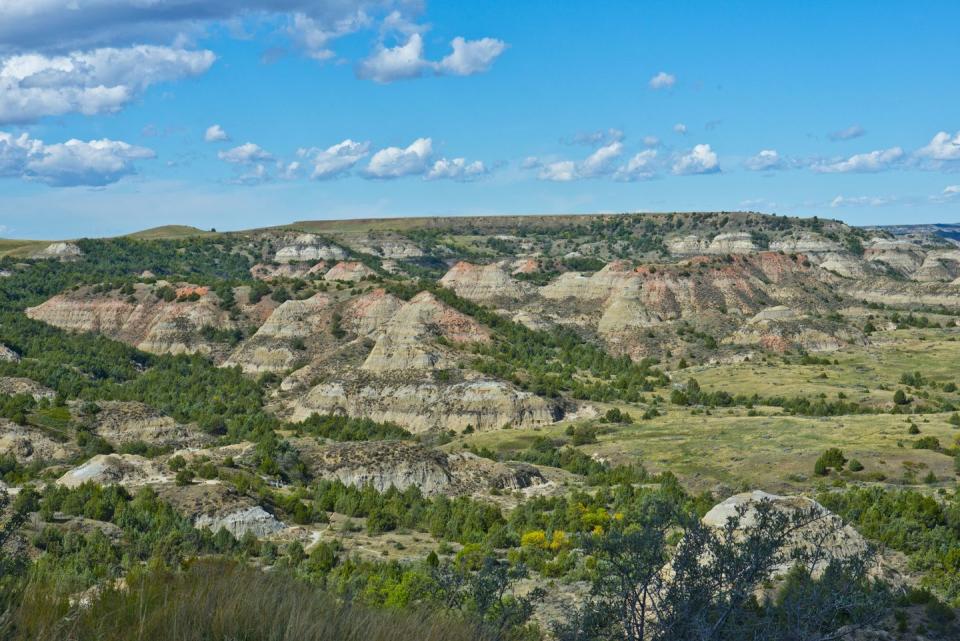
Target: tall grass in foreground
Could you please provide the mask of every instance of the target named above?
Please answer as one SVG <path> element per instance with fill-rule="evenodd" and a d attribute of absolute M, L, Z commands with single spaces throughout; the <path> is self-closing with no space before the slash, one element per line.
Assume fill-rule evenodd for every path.
<path fill-rule="evenodd" d="M 67 598 L 54 595 L 50 585 L 36 584 L 29 587 L 15 616 L 11 639 L 18 641 L 406 641 L 486 641 L 486 637 L 468 623 L 444 612 L 405 612 L 344 603 L 285 573 L 262 571 L 223 561 L 197 561 L 180 574 L 161 571 L 142 572 L 130 576 L 130 585 L 123 589 L 106 588 L 81 605 L 71 604 Z"/>

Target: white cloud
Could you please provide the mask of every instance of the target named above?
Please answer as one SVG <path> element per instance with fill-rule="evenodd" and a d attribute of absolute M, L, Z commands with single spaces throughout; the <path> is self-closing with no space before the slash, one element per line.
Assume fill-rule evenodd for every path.
<path fill-rule="evenodd" d="M 204 140 L 207 142 L 214 142 L 229 141 L 230 137 L 222 127 L 218 124 L 214 124 L 207 128 L 204 135 Z"/>
<path fill-rule="evenodd" d="M 347 139 L 326 149 L 311 148 L 298 150 L 298 155 L 308 161 L 312 166 L 311 178 L 318 179 L 327 179 L 341 175 L 348 171 L 369 153 L 370 142 L 357 142 Z"/>
<path fill-rule="evenodd" d="M 890 168 L 900 161 L 905 156 L 903 151 L 899 146 L 884 150 L 879 150 L 854 155 L 846 159 L 822 162 L 812 165 L 813 170 L 819 173 L 873 173 L 882 171 Z"/>
<path fill-rule="evenodd" d="M 449 179 L 459 181 L 466 181 L 475 179 L 483 176 L 487 174 L 488 170 L 482 161 L 467 162 L 465 158 L 460 158 L 448 159 L 445 158 L 435 161 L 433 165 L 425 177 L 430 180 L 441 179 Z"/>
<path fill-rule="evenodd" d="M 54 0 L 0 1 L 0 43 L 12 49 L 47 51 L 75 50 L 106 45 L 158 42 L 168 43 L 181 36 L 200 37 L 214 22 L 232 22 L 233 28 L 241 28 L 240 19 L 252 18 L 288 31 L 311 52 L 320 52 L 334 39 L 365 27 L 396 5 L 415 14 L 420 9 L 413 3 L 395 3 L 382 0 Z"/>
<path fill-rule="evenodd" d="M 316 60 L 328 60 L 335 57 L 335 53 L 329 48 L 334 40 L 369 26 L 373 22 L 362 6 L 352 11 L 345 5 L 342 14 L 325 18 L 319 17 L 314 17 L 302 12 L 294 13 L 288 30 L 296 43 L 306 52 L 308 56 Z"/>
<path fill-rule="evenodd" d="M 423 56 L 423 43 L 422 36 L 418 33 L 413 33 L 405 44 L 389 47 L 380 44 L 372 55 L 358 65 L 357 74 L 360 78 L 372 80 L 379 83 L 388 83 L 398 80 L 418 77 L 431 65 Z"/>
<path fill-rule="evenodd" d="M 387 147 L 376 152 L 371 159 L 366 169 L 366 174 L 373 178 L 394 178 L 425 173 L 432 151 L 432 140 L 428 138 L 419 138 L 405 148 L 393 147 Z"/>
<path fill-rule="evenodd" d="M 438 72 L 463 76 L 470 75 L 487 71 L 495 59 L 504 52 L 507 46 L 503 41 L 488 37 L 472 41 L 468 41 L 461 37 L 456 37 L 451 41 L 452 52 L 441 60 L 437 66 Z"/>
<path fill-rule="evenodd" d="M 577 179 L 576 162 L 567 160 L 549 163 L 542 166 L 538 175 L 538 179 L 558 182 L 568 182 Z"/>
<path fill-rule="evenodd" d="M 0 123 L 32 122 L 42 117 L 78 112 L 87 115 L 114 112 L 142 94 L 151 85 L 201 74 L 208 70 L 216 58 L 210 50 L 195 51 L 159 46 L 140 45 L 126 48 L 104 48 L 58 56 L 50 56 L 34 53 L 11 56 L 0 60 Z"/>
<path fill-rule="evenodd" d="M 673 130 L 676 133 L 683 135 L 687 134 L 687 126 L 683 123 L 678 123 L 674 125 Z"/>
<path fill-rule="evenodd" d="M 866 130 L 859 125 L 856 124 L 849 127 L 828 134 L 829 139 L 833 141 L 838 141 L 854 139 L 864 136 L 866 134 Z"/>
<path fill-rule="evenodd" d="M 578 174 L 582 177 L 592 177 L 604 174 L 609 173 L 615 160 L 622 155 L 623 148 L 623 144 L 619 142 L 613 142 L 598 149 L 584 160 L 578 167 Z"/>
<path fill-rule="evenodd" d="M 538 179 L 559 182 L 565 182 L 585 178 L 590 178 L 613 173 L 615 161 L 623 154 L 623 144 L 617 140 L 599 148 L 582 161 L 563 160 L 539 165 L 535 165 L 525 162 L 527 166 L 540 166 L 540 171 L 538 175 Z"/>
<path fill-rule="evenodd" d="M 960 195 L 960 185 L 952 185 L 945 188 L 942 193 L 944 196 L 948 196 L 952 197 L 955 196 Z"/>
<path fill-rule="evenodd" d="M 918 156 L 935 161 L 953 161 L 960 160 L 960 130 L 952 137 L 948 132 L 942 131 L 936 134 L 927 145 L 916 152 Z"/>
<path fill-rule="evenodd" d="M 426 71 L 433 71 L 438 74 L 444 74 L 465 76 L 487 71 L 495 58 L 505 50 L 507 45 L 502 41 L 490 38 L 468 41 L 461 37 L 456 37 L 451 43 L 453 51 L 439 62 L 435 62 L 425 59 L 423 37 L 418 31 L 409 34 L 406 42 L 389 48 L 381 42 L 370 56 L 359 64 L 357 68 L 358 77 L 384 84 L 400 80 L 421 77 Z"/>
<path fill-rule="evenodd" d="M 228 182 L 235 184 L 244 185 L 254 185 L 269 181 L 271 177 L 267 168 L 263 163 L 253 163 L 255 164 L 245 165 L 247 169 Z"/>
<path fill-rule="evenodd" d="M 273 159 L 272 155 L 256 144 L 248 142 L 225 151 L 218 152 L 218 157 L 224 161 L 233 164 L 250 164 Z"/>
<path fill-rule="evenodd" d="M 791 163 L 779 155 L 776 150 L 761 150 L 759 153 L 747 159 L 743 164 L 747 169 L 755 171 L 769 171 L 787 168 Z"/>
<path fill-rule="evenodd" d="M 631 157 L 627 164 L 618 168 L 614 175 L 615 180 L 628 181 L 645 180 L 654 177 L 656 170 L 655 164 L 658 154 L 656 150 L 649 149 L 638 153 Z"/>
<path fill-rule="evenodd" d="M 674 75 L 661 71 L 650 79 L 649 84 L 649 88 L 656 90 L 673 87 L 676 82 L 676 78 Z"/>
<path fill-rule="evenodd" d="M 43 182 L 52 186 L 106 186 L 136 172 L 134 161 L 155 158 L 156 154 L 150 149 L 129 144 L 125 142 L 106 139 L 86 141 L 72 139 L 63 143 L 47 144 L 24 133 L 16 137 L 6 132 L 0 132 L 0 177 L 16 177 Z"/>
<path fill-rule="evenodd" d="M 672 168 L 673 173 L 677 175 L 686 175 L 714 173 L 720 171 L 718 157 L 709 144 L 696 144 L 690 152 L 677 159 Z"/>
<path fill-rule="evenodd" d="M 930 197 L 929 200 L 939 203 L 944 203 L 959 199 L 960 199 L 960 185 L 950 185 L 945 187 L 942 192 Z"/>
<path fill-rule="evenodd" d="M 660 140 L 657 136 L 648 135 L 643 138 L 643 144 L 648 147 L 656 147 L 660 145 Z"/>
<path fill-rule="evenodd" d="M 848 197 L 839 195 L 831 201 L 830 206 L 836 208 L 836 207 L 857 206 L 883 206 L 895 202 L 895 198 L 883 197 L 872 197 L 868 196 Z"/>

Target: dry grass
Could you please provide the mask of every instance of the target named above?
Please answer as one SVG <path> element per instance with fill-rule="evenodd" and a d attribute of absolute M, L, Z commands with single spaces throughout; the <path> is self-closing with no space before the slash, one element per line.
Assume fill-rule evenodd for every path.
<path fill-rule="evenodd" d="M 53 596 L 49 585 L 36 585 L 29 589 L 15 620 L 17 629 L 11 638 L 17 641 L 407 641 L 465 641 L 485 638 L 471 626 L 446 614 L 431 612 L 403 612 L 343 603 L 280 571 L 267 572 L 223 561 L 199 560 L 179 575 L 160 571 L 130 575 L 130 588 L 104 589 L 86 606 L 71 606 L 65 598 Z"/>

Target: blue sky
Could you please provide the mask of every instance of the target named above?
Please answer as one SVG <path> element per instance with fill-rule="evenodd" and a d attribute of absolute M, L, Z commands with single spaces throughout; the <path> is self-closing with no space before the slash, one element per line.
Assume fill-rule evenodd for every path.
<path fill-rule="evenodd" d="M 741 209 L 842 219 L 855 224 L 960 221 L 960 19 L 960 4 L 953 2 L 754 2 L 514 2 L 374 0 L 28 0 L 0 4 L 0 236 L 46 238 L 109 235 L 170 223 L 235 230 L 307 219 L 384 216 Z"/>

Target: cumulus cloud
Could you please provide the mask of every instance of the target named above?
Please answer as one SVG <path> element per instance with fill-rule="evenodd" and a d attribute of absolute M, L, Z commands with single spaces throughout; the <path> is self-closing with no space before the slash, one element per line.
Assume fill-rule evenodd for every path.
<path fill-rule="evenodd" d="M 623 181 L 633 181 L 650 179 L 655 176 L 656 170 L 655 164 L 658 154 L 657 150 L 649 149 L 638 153 L 632 156 L 626 164 L 617 169 L 614 175 L 615 179 Z"/>
<path fill-rule="evenodd" d="M 960 199 L 960 185 L 949 185 L 943 189 L 943 191 L 938 194 L 931 196 L 928 200 L 939 203 L 945 203 Z"/>
<path fill-rule="evenodd" d="M 650 88 L 656 90 L 673 87 L 676 82 L 676 78 L 674 75 L 661 71 L 650 79 L 649 84 L 648 82 Z"/>
<path fill-rule="evenodd" d="M 57 187 L 80 186 L 104 186 L 115 182 L 128 175 L 136 173 L 134 161 L 155 158 L 155 153 L 150 149 L 129 144 L 125 142 L 106 139 L 86 141 L 72 139 L 63 143 L 47 144 L 24 133 L 16 137 L 9 133 L 0 132 L 0 176 L 21 178 L 45 183 Z"/>
<path fill-rule="evenodd" d="M 184 34 L 191 36 L 202 35 L 205 28 L 216 22 L 248 17 L 265 18 L 295 33 L 311 51 L 322 51 L 333 39 L 370 25 L 373 17 L 387 12 L 394 3 L 382 0 L 205 0 L 40 0 L 25 2 L 0 2 L 0 43 L 15 49 L 54 50 L 64 51 L 108 45 L 150 42 L 170 42 Z M 417 9 L 406 2 L 400 6 Z"/>
<path fill-rule="evenodd" d="M 248 142 L 228 150 L 219 152 L 218 157 L 225 162 L 233 164 L 251 164 L 264 161 L 272 160 L 273 156 L 258 145 L 251 142 Z"/>
<path fill-rule="evenodd" d="M 960 130 L 952 136 L 947 131 L 941 131 L 936 134 L 927 145 L 916 151 L 917 155 L 923 158 L 939 162 L 960 160 Z"/>
<path fill-rule="evenodd" d="M 426 172 L 432 152 L 432 140 L 428 138 L 419 138 L 405 148 L 395 147 L 387 147 L 376 152 L 371 159 L 366 169 L 366 173 L 369 177 L 384 179 L 397 178 L 405 176 L 422 174 Z"/>
<path fill-rule="evenodd" d="M 657 136 L 648 135 L 643 138 L 643 144 L 648 147 L 656 147 L 660 145 L 660 140 Z"/>
<path fill-rule="evenodd" d="M 579 162 L 568 160 L 556 161 L 540 165 L 540 171 L 537 176 L 542 180 L 565 182 L 583 178 L 590 178 L 613 173 L 616 160 L 623 154 L 623 144 L 617 140 L 597 149 L 585 159 Z"/>
<path fill-rule="evenodd" d="M 160 46 L 140 45 L 126 48 L 104 48 L 55 56 L 34 53 L 11 56 L 0 60 L 0 123 L 21 123 L 34 121 L 42 117 L 77 112 L 87 115 L 114 112 L 142 94 L 151 85 L 201 74 L 208 70 L 216 58 L 211 51 L 196 51 Z"/>
<path fill-rule="evenodd" d="M 352 168 L 369 153 L 370 142 L 357 142 L 347 139 L 326 149 L 311 148 L 298 150 L 298 155 L 312 166 L 311 178 L 318 179 L 328 179 L 342 175 Z M 299 169 L 298 165 L 293 169 Z"/>
<path fill-rule="evenodd" d="M 388 83 L 398 80 L 418 77 L 431 65 L 423 56 L 423 43 L 422 36 L 418 33 L 414 33 L 409 38 L 406 43 L 392 47 L 385 47 L 382 43 L 378 46 L 374 53 L 360 64 L 357 69 L 357 74 L 360 78 L 372 80 L 379 83 Z"/>
<path fill-rule="evenodd" d="M 562 161 L 553 162 L 542 165 L 538 174 L 538 179 L 557 182 L 568 182 L 577 179 L 576 163 L 574 161 L 566 160 Z"/>
<path fill-rule="evenodd" d="M 230 137 L 222 127 L 218 124 L 214 124 L 207 128 L 204 135 L 204 140 L 207 142 L 214 142 L 229 141 Z"/>
<path fill-rule="evenodd" d="M 441 60 L 437 66 L 439 72 L 454 75 L 465 76 L 488 71 L 492 63 L 508 47 L 502 40 L 486 37 L 478 40 L 468 41 L 461 37 L 456 37 L 451 42 L 452 52 Z"/>
<path fill-rule="evenodd" d="M 903 159 L 904 153 L 900 146 L 884 150 L 876 150 L 871 152 L 856 154 L 845 159 L 819 162 L 812 166 L 813 170 L 819 173 L 874 173 L 890 169 Z"/>
<path fill-rule="evenodd" d="M 672 172 L 677 175 L 685 175 L 715 173 L 720 171 L 718 157 L 709 144 L 696 144 L 690 152 L 679 157 L 674 163 L 672 168 Z"/>
<path fill-rule="evenodd" d="M 389 48 L 381 42 L 370 56 L 359 64 L 357 68 L 358 77 L 384 84 L 400 80 L 420 77 L 429 70 L 439 75 L 456 75 L 465 76 L 487 71 L 493 62 L 506 48 L 506 44 L 502 41 L 490 38 L 468 41 L 461 37 L 457 37 L 451 42 L 452 52 L 438 63 L 425 59 L 423 37 L 418 31 L 410 34 L 405 42 Z"/>
<path fill-rule="evenodd" d="M 683 123 L 678 123 L 673 126 L 673 131 L 681 135 L 685 135 L 687 132 L 687 126 Z"/>
<path fill-rule="evenodd" d="M 776 150 L 762 150 L 758 153 L 744 161 L 744 166 L 748 169 L 754 171 L 770 171 L 788 168 L 793 165 L 790 161 L 780 156 Z"/>
<path fill-rule="evenodd" d="M 866 129 L 857 124 L 851 126 L 828 134 L 828 138 L 833 141 L 840 141 L 853 139 L 861 137 L 866 134 Z"/>
<path fill-rule="evenodd" d="M 475 161 L 469 162 L 464 158 L 458 158 L 448 159 L 445 158 L 436 160 L 425 177 L 430 180 L 443 179 L 449 179 L 457 181 L 467 181 L 479 178 L 487 174 L 488 170 L 482 161 Z"/>

